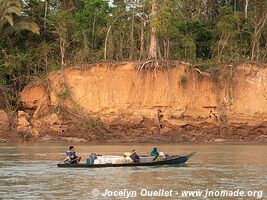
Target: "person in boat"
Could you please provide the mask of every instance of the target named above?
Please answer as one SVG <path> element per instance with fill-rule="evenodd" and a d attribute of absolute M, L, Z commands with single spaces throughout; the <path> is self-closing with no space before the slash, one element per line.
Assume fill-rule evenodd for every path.
<path fill-rule="evenodd" d="M 68 152 L 67 150 L 66 154 L 68 157 L 68 161 L 73 164 L 78 164 L 80 162 L 81 158 L 81 157 L 76 156 L 76 154 L 74 150 L 74 146 L 70 146 Z M 66 160 L 67 162 L 67 159 Z"/>
<path fill-rule="evenodd" d="M 153 161 L 157 159 L 159 155 L 159 153 L 157 149 L 157 147 L 154 147 L 150 154 L 150 156 L 154 156 L 154 157 Z"/>
<path fill-rule="evenodd" d="M 134 162 L 135 163 L 139 163 L 140 162 L 140 158 L 136 151 L 134 150 L 132 150 L 130 157 Z"/>

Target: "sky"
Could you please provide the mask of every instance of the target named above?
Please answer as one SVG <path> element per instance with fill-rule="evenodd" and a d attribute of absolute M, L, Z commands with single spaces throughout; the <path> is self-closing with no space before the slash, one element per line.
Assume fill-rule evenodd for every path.
<path fill-rule="evenodd" d="M 113 4 L 113 0 L 109 0 L 109 5 L 112 6 Z"/>

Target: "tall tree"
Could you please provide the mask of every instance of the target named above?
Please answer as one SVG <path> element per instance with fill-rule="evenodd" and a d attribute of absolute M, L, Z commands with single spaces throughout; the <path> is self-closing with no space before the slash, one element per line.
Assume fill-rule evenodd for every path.
<path fill-rule="evenodd" d="M 264 29 L 265 27 L 266 29 L 267 19 L 267 1 L 265 0 L 257 0 L 259 1 L 255 1 L 251 2 L 253 6 L 251 9 L 251 16 L 249 16 L 249 19 L 252 23 L 253 28 L 252 37 L 251 42 L 252 40 L 251 59 L 252 60 L 256 60 L 258 61 L 260 56 L 260 52 L 261 40 Z"/>
<path fill-rule="evenodd" d="M 48 20 L 48 22 L 51 28 L 51 33 L 52 33 L 58 38 L 58 42 L 60 54 L 61 65 L 62 69 L 64 68 L 66 64 L 65 59 L 66 55 L 66 51 L 72 41 L 71 34 L 73 26 L 73 20 L 67 11 L 56 11 L 58 12 L 50 13 Z"/>
<path fill-rule="evenodd" d="M 158 59 L 158 48 L 157 31 L 156 25 L 157 23 L 157 17 L 158 19 L 157 12 L 157 0 L 152 0 L 151 9 L 150 29 L 150 42 L 149 46 L 148 59 Z"/>
<path fill-rule="evenodd" d="M 249 0 L 245 0 L 245 10 L 244 8 L 245 12 L 245 18 L 248 18 L 248 8 Z"/>

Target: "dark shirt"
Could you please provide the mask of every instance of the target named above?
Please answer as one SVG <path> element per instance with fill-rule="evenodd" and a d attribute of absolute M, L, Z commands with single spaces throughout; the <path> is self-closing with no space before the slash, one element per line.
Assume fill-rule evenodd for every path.
<path fill-rule="evenodd" d="M 139 162 L 140 158 L 137 154 L 138 153 L 132 153 L 130 157 L 135 163 L 138 162 Z"/>

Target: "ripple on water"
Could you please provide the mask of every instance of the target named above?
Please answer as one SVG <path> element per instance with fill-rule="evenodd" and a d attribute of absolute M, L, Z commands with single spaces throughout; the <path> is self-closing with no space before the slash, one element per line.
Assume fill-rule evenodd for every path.
<path fill-rule="evenodd" d="M 90 199 L 92 189 L 96 188 L 102 192 L 106 189 L 113 190 L 126 189 L 139 191 L 142 187 L 154 190 L 163 189 L 172 189 L 177 191 L 198 189 L 205 190 L 231 190 L 235 189 L 246 190 L 266 190 L 267 181 L 266 158 L 263 152 L 267 150 L 265 146 L 249 146 L 209 145 L 179 145 L 179 151 L 187 151 L 189 149 L 198 153 L 185 165 L 177 166 L 122 168 L 84 169 L 67 169 L 57 168 L 56 163 L 64 157 L 64 153 L 65 147 L 57 145 L 53 146 L 14 146 L 0 146 L 1 151 L 0 158 L 0 199 L 72 199 L 76 198 L 85 199 Z M 84 153 L 98 150 L 108 149 L 114 152 L 120 152 L 126 146 L 103 146 L 99 147 L 83 147 Z M 161 147 L 165 152 L 164 147 L 173 154 L 178 154 L 176 146 L 170 145 Z M 148 150 L 145 146 L 135 147 L 143 150 L 144 153 Z M 95 148 L 94 150 L 88 148 Z"/>

